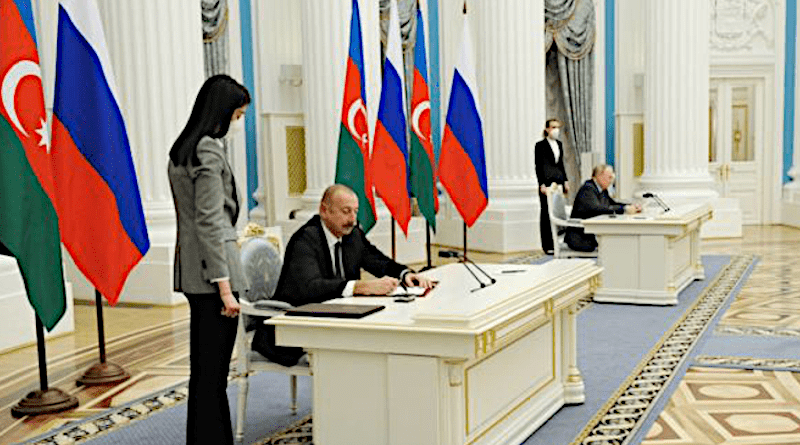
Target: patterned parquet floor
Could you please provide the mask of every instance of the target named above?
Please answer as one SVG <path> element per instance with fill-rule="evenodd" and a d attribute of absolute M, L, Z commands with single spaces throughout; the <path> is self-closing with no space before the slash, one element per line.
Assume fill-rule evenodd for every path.
<path fill-rule="evenodd" d="M 800 373 L 791 371 L 800 369 L 800 360 L 752 357 L 742 360 L 737 357 L 712 357 L 703 361 L 716 367 L 694 366 L 689 369 L 642 443 L 646 445 L 668 445 L 745 444 L 760 445 L 785 444 L 800 444 Z M 739 253 L 758 255 L 759 261 L 741 291 L 720 320 L 714 334 L 737 336 L 729 339 L 750 337 L 793 340 L 785 344 L 799 350 L 796 358 L 800 359 L 800 257 L 800 230 L 783 227 L 746 227 L 742 240 L 712 241 L 704 243 L 702 252 Z"/>

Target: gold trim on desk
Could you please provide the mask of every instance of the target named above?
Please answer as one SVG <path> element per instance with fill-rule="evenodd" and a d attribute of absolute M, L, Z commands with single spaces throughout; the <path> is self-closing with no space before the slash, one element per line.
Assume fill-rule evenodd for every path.
<path fill-rule="evenodd" d="M 555 319 L 552 318 L 528 333 L 531 333 L 537 329 L 543 327 L 549 321 L 551 324 L 551 351 L 552 355 L 551 372 L 550 378 L 530 391 L 526 397 L 516 405 L 489 425 L 483 428 L 472 439 L 467 442 L 468 445 L 473 444 L 496 426 L 504 421 L 543 389 L 547 387 L 556 381 L 557 350 L 556 337 L 556 326 Z M 492 355 L 508 347 L 515 342 L 525 337 L 520 335 L 520 337 L 500 347 L 490 355 L 482 358 L 464 368 L 464 395 L 465 417 L 465 434 L 467 438 L 470 436 L 469 395 L 469 380 L 468 371 Z"/>

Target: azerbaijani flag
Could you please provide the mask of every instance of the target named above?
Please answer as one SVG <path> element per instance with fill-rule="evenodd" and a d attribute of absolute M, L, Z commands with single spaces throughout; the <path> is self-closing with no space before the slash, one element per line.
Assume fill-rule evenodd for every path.
<path fill-rule="evenodd" d="M 148 250 L 150 245 L 138 186 L 125 125 L 119 104 L 119 95 L 114 79 L 100 17 L 95 0 L 61 0 L 59 5 L 52 147 L 59 217 L 62 240 L 78 267 L 87 278 L 112 304 L 116 304 L 128 275 Z"/>
<path fill-rule="evenodd" d="M 442 183 L 467 226 L 472 226 L 488 204 L 488 189 L 483 135 L 475 70 L 474 56 L 467 15 L 465 11 L 464 18 L 461 54 L 455 66 L 447 115 L 439 162 L 439 174 Z"/>
<path fill-rule="evenodd" d="M 2 103 L 0 107 L 0 254 L 12 256 L 16 258 L 30 302 L 42 324 L 49 330 L 53 329 L 66 310 L 66 301 L 58 220 L 53 201 L 53 175 L 49 136 L 47 130 L 43 93 L 33 14 L 30 0 L 0 0 L 0 82 Z"/>
<path fill-rule="evenodd" d="M 410 186 L 412 194 L 416 197 L 420 210 L 432 228 L 436 230 L 436 215 L 439 205 L 436 184 L 435 158 L 432 145 L 430 103 L 429 96 L 423 16 L 418 3 L 417 14 L 417 32 L 414 52 L 415 66 L 411 103 L 410 172 Z"/>
<path fill-rule="evenodd" d="M 376 192 L 383 200 L 403 231 L 407 235 L 411 212 L 408 185 L 408 156 L 404 85 L 404 68 L 400 42 L 400 32 L 397 0 L 391 0 L 386 57 L 384 64 L 382 88 L 376 125 L 371 163 Z"/>
<path fill-rule="evenodd" d="M 369 145 L 363 55 L 359 9 L 357 0 L 353 0 L 350 29 L 350 40 L 345 81 L 335 179 L 335 183 L 347 185 L 355 192 L 359 199 L 358 221 L 365 233 L 369 231 L 375 224 L 377 220 L 371 172 L 369 162 Z"/>

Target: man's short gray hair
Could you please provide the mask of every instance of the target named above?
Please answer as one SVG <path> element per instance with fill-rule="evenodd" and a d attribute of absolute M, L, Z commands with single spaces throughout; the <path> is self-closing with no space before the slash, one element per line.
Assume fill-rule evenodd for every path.
<path fill-rule="evenodd" d="M 605 172 L 609 170 L 613 171 L 613 167 L 607 164 L 599 164 L 593 168 L 592 175 L 593 179 L 594 178 Z"/>

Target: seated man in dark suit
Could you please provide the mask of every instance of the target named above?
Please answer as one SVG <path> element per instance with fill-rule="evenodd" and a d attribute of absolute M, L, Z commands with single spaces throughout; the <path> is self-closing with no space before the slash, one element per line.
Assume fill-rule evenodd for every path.
<path fill-rule="evenodd" d="M 286 302 L 296 306 L 356 295 L 385 295 L 391 292 L 401 283 L 407 286 L 432 287 L 432 281 L 387 257 L 368 241 L 364 233 L 357 224 L 359 201 L 357 195 L 347 186 L 337 184 L 327 188 L 320 203 L 319 214 L 313 217 L 293 234 L 287 246 L 281 273 L 273 299 Z M 303 353 L 302 348 L 291 348 L 275 346 L 274 327 L 259 323 L 253 342 L 253 349 L 273 361 L 288 366 L 295 365 Z M 372 279 L 361 279 L 361 268 L 378 278 Z"/>
<path fill-rule="evenodd" d="M 642 208 L 638 205 L 627 205 L 616 201 L 609 196 L 608 191 L 609 186 L 614 182 L 615 175 L 611 166 L 600 164 L 593 169 L 592 178 L 583 184 L 576 195 L 570 218 L 585 219 L 605 214 L 638 213 Z M 582 228 L 568 227 L 565 237 L 565 241 L 570 248 L 578 251 L 591 252 L 598 248 L 596 237 L 592 234 L 586 234 Z"/>

